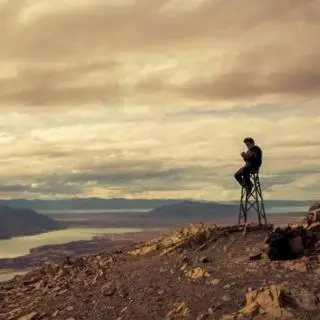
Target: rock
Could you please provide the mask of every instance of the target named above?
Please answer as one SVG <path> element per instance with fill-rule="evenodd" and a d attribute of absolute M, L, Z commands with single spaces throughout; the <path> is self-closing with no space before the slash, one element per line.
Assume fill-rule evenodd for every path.
<path fill-rule="evenodd" d="M 56 317 L 59 313 L 59 311 L 57 309 L 52 315 L 52 317 Z"/>
<path fill-rule="evenodd" d="M 203 268 L 197 267 L 197 268 L 189 270 L 190 271 L 185 271 L 187 277 L 191 278 L 192 279 L 198 279 L 204 277 L 206 277 L 210 276 L 208 272 Z"/>
<path fill-rule="evenodd" d="M 260 253 L 262 252 L 250 255 L 249 260 L 252 261 L 261 260 L 262 258 L 262 253 Z"/>
<path fill-rule="evenodd" d="M 220 279 L 212 279 L 214 280 L 210 280 L 209 283 L 209 284 L 214 285 L 216 285 L 220 283 Z"/>
<path fill-rule="evenodd" d="M 187 263 L 183 265 L 180 269 L 182 271 L 183 271 L 187 268 L 188 264 Z"/>
<path fill-rule="evenodd" d="M 236 319 L 236 315 L 226 315 L 222 316 L 221 320 L 235 320 Z"/>
<path fill-rule="evenodd" d="M 214 225 L 205 225 L 203 224 L 195 225 L 192 224 L 188 226 L 171 234 L 163 236 L 153 240 L 146 242 L 141 245 L 136 246 L 134 250 L 130 251 L 129 254 L 134 255 L 145 255 L 154 251 L 160 251 L 162 255 L 169 254 L 178 251 L 182 251 L 189 248 L 202 247 L 206 246 L 206 242 L 211 239 L 216 237 L 218 232 L 218 228 Z"/>
<path fill-rule="evenodd" d="M 203 320 L 208 319 L 210 315 L 207 313 L 202 313 L 204 314 L 200 314 L 196 319 L 197 320 Z"/>
<path fill-rule="evenodd" d="M 205 256 L 204 256 L 200 258 L 200 262 L 203 263 L 207 263 L 211 261 Z"/>
<path fill-rule="evenodd" d="M 226 302 L 230 301 L 231 299 L 232 298 L 228 295 L 224 295 L 222 298 L 223 301 Z"/>
<path fill-rule="evenodd" d="M 288 269 L 292 271 L 306 272 L 308 271 L 308 267 L 307 262 L 305 259 L 299 259 L 301 260 L 285 261 L 280 264 L 283 267 Z"/>
<path fill-rule="evenodd" d="M 20 320 L 35 320 L 39 318 L 39 314 L 35 312 L 32 312 L 19 318 L 17 319 Z"/>
<path fill-rule="evenodd" d="M 253 290 L 248 292 L 246 296 L 246 306 L 239 311 L 240 314 L 253 315 L 265 313 L 267 315 L 275 317 L 289 317 L 293 315 L 290 312 L 282 307 L 281 298 L 283 291 L 281 287 L 276 285 L 272 285 L 269 287 L 265 287 L 259 290 Z"/>
<path fill-rule="evenodd" d="M 179 317 L 188 318 L 190 313 L 190 311 L 186 304 L 183 302 L 179 303 L 175 303 L 173 308 L 167 315 L 167 317 L 177 316 Z"/>
<path fill-rule="evenodd" d="M 101 293 L 106 296 L 110 296 L 114 294 L 116 290 L 115 286 L 111 283 L 109 283 L 101 287 Z"/>
<path fill-rule="evenodd" d="M 297 305 L 301 308 L 308 311 L 312 311 L 317 310 L 320 306 L 320 301 L 316 293 L 310 291 L 302 288 L 301 289 L 291 288 L 293 289 L 285 290 L 286 295 L 287 295 L 295 302 L 293 303 Z"/>
<path fill-rule="evenodd" d="M 69 306 L 65 309 L 68 313 L 69 312 L 73 311 L 74 307 L 73 306 Z"/>
<path fill-rule="evenodd" d="M 189 258 L 187 256 L 183 256 L 181 259 L 181 262 L 184 263 L 189 263 Z"/>

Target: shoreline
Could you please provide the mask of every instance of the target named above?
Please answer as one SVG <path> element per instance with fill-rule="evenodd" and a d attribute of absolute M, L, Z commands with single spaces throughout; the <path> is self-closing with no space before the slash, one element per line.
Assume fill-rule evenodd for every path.
<path fill-rule="evenodd" d="M 191 223 L 202 223 L 198 220 L 188 221 L 184 219 L 178 220 L 168 221 L 163 225 L 164 221 L 160 221 L 158 226 L 154 223 L 150 224 L 146 223 L 144 227 L 134 228 L 138 225 L 118 228 L 123 230 L 128 229 L 139 229 L 139 231 L 135 231 L 119 233 L 105 233 L 93 234 L 90 239 L 78 240 L 55 244 L 46 244 L 30 248 L 27 254 L 9 258 L 0 258 L 0 282 L 10 280 L 16 275 L 22 274 L 47 262 L 58 262 L 67 257 L 73 258 L 77 257 L 120 249 L 138 242 L 149 240 L 164 232 L 179 228 Z M 282 226 L 302 224 L 302 219 L 305 214 L 284 214 L 271 214 L 267 216 L 270 223 L 276 226 Z M 215 224 L 220 226 L 233 224 L 229 217 L 214 219 L 216 221 L 201 221 L 205 224 Z M 69 225 L 70 230 L 81 229 L 92 229 L 91 226 L 74 223 L 73 227 Z M 104 221 L 92 221 L 91 222 L 97 224 L 99 222 L 102 227 L 96 229 L 114 229 L 118 227 L 116 226 L 105 228 Z M 37 236 L 44 234 L 38 234 Z"/>
<path fill-rule="evenodd" d="M 0 258 L 0 282 L 7 281 L 13 278 L 17 275 L 25 274 L 32 269 L 38 267 L 47 262 L 57 263 L 67 257 L 74 258 L 87 255 L 115 250 L 131 245 L 138 242 L 147 240 L 155 236 L 163 230 L 159 229 L 151 229 L 134 232 L 115 233 L 94 235 L 90 240 L 81 240 L 68 242 L 60 244 L 44 245 L 30 249 L 28 254 L 10 258 Z"/>

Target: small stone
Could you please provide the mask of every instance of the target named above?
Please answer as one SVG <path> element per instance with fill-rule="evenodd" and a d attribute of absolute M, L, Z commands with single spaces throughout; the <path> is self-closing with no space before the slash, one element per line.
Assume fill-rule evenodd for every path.
<path fill-rule="evenodd" d="M 205 269 L 198 267 L 197 268 L 187 271 L 185 271 L 187 277 L 191 278 L 192 279 L 198 279 L 204 277 L 210 277 L 210 275 Z"/>
<path fill-rule="evenodd" d="M 187 263 L 183 265 L 180 269 L 182 271 L 184 271 L 187 267 Z"/>
<path fill-rule="evenodd" d="M 189 261 L 189 258 L 187 256 L 183 256 L 181 259 L 181 262 L 186 263 L 190 262 Z"/>
<path fill-rule="evenodd" d="M 56 317 L 58 315 L 59 311 L 57 309 L 52 315 L 52 317 Z"/>
<path fill-rule="evenodd" d="M 35 312 L 32 312 L 19 318 L 17 319 L 20 320 L 35 320 L 37 316 L 38 318 L 39 314 Z"/>
<path fill-rule="evenodd" d="M 216 285 L 220 283 L 220 279 L 214 279 L 209 282 L 211 285 Z"/>
<path fill-rule="evenodd" d="M 249 260 L 252 261 L 261 260 L 262 258 L 262 254 L 261 252 L 259 253 L 255 253 L 257 254 L 250 255 Z"/>
<path fill-rule="evenodd" d="M 116 290 L 116 289 L 113 285 L 112 283 L 109 283 L 105 285 L 101 288 L 101 293 L 106 296 L 110 296 L 114 294 Z"/>
<path fill-rule="evenodd" d="M 75 308 L 72 306 L 68 306 L 65 310 L 69 312 L 73 310 Z"/>
<path fill-rule="evenodd" d="M 231 299 L 232 298 L 228 295 L 224 295 L 222 298 L 223 301 L 226 302 L 230 301 Z"/>
<path fill-rule="evenodd" d="M 201 263 L 206 263 L 210 262 L 208 258 L 205 256 L 203 257 L 201 257 L 200 260 Z"/>
<path fill-rule="evenodd" d="M 197 320 L 203 320 L 208 319 L 209 315 L 208 313 L 202 313 L 204 314 L 200 314 L 196 319 Z"/>

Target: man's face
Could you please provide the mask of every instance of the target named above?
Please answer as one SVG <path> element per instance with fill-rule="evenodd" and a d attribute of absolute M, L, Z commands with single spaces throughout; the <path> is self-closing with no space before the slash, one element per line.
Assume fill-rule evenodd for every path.
<path fill-rule="evenodd" d="M 250 150 L 253 146 L 255 144 L 253 144 L 249 142 L 245 142 L 246 147 Z"/>

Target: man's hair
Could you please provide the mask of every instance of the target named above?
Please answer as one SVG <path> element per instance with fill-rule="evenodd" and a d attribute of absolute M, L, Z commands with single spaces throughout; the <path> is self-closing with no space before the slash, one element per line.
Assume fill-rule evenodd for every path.
<path fill-rule="evenodd" d="M 255 143 L 254 139 L 250 137 L 246 137 L 243 141 L 245 143 L 255 144 Z"/>

